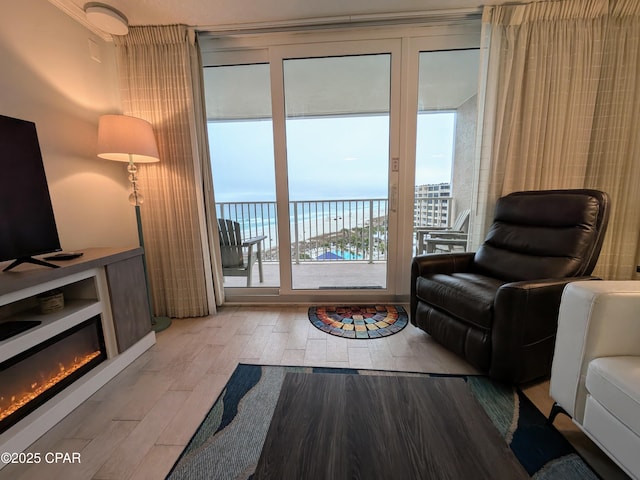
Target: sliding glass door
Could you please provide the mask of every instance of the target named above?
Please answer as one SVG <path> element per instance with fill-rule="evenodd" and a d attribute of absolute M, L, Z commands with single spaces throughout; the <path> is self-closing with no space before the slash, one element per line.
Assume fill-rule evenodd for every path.
<path fill-rule="evenodd" d="M 270 91 L 270 68 L 268 62 L 259 64 L 205 67 L 204 72 L 210 153 L 216 201 L 215 209 L 218 222 L 232 222 L 225 226 L 222 236 L 236 228 L 240 234 L 237 250 L 242 249 L 244 258 L 239 263 L 233 246 L 224 246 L 221 252 L 225 288 L 261 288 L 278 287 L 280 283 L 278 264 L 278 234 L 275 181 L 272 114 Z M 261 256 L 254 262 L 249 256 L 248 247 L 242 247 L 253 239 L 259 239 L 260 252 L 257 244 L 252 245 L 251 257 Z"/>
<path fill-rule="evenodd" d="M 239 222 L 243 237 L 260 237 L 264 280 L 259 280 L 259 265 L 255 263 L 252 279 L 223 276 L 227 299 L 270 301 L 393 301 L 408 297 L 408 281 L 412 256 L 423 251 L 430 234 L 424 229 L 449 228 L 471 203 L 474 157 L 476 86 L 467 81 L 478 77 L 477 52 L 463 54 L 479 44 L 479 24 L 457 28 L 392 29 L 376 32 L 368 39 L 363 30 L 331 34 L 318 32 L 301 35 L 252 35 L 215 39 L 205 46 L 205 84 L 217 217 Z M 424 200 L 438 194 L 438 212 Z M 462 242 L 444 242 L 457 248 Z M 404 36 L 409 31 L 420 35 Z"/>
<path fill-rule="evenodd" d="M 388 213 L 390 124 L 391 53 L 294 59 L 283 60 L 285 112 L 286 116 L 286 149 L 292 255 L 292 289 L 385 289 L 387 282 Z"/>
<path fill-rule="evenodd" d="M 478 77 L 480 54 L 478 48 L 441 51 L 420 51 L 418 58 L 418 85 L 416 131 L 414 227 L 415 231 L 415 254 L 466 251 L 474 184 L 474 160 L 477 123 L 477 105 Z"/>

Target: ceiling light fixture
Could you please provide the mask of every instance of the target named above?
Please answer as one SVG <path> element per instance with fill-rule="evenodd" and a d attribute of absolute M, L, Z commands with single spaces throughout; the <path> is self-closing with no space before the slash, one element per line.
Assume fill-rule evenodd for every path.
<path fill-rule="evenodd" d="M 84 10 L 86 15 L 87 21 L 104 32 L 114 35 L 126 35 L 128 32 L 128 20 L 123 14 L 112 7 L 104 4 L 91 2 L 85 5 Z"/>

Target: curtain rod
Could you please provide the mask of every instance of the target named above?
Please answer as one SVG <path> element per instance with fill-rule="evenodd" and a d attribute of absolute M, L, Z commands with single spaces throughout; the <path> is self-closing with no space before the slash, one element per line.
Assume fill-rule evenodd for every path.
<path fill-rule="evenodd" d="M 217 25 L 205 25 L 192 27 L 198 34 L 206 37 L 210 35 L 221 36 L 239 34 L 282 32 L 296 30 L 338 28 L 361 26 L 374 26 L 411 24 L 420 23 L 436 23 L 475 19 L 480 19 L 482 15 L 482 8 L 468 8 L 466 9 L 458 9 L 404 12 L 397 12 L 366 14 L 347 15 L 326 17 L 316 17 L 287 20 Z"/>

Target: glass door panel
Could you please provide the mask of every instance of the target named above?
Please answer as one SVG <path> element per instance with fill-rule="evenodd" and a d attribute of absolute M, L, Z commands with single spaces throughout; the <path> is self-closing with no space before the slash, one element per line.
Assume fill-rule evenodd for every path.
<path fill-rule="evenodd" d="M 479 49 L 419 52 L 418 106 L 416 148 L 414 221 L 415 236 L 414 240 L 415 254 L 440 252 L 465 251 L 473 191 L 473 166 L 476 136 L 477 101 L 479 61 Z"/>
<path fill-rule="evenodd" d="M 216 201 L 216 212 L 218 220 L 230 220 L 239 226 L 241 241 L 245 246 L 239 246 L 236 252 L 242 251 L 242 258 L 231 262 L 229 252 L 221 251 L 225 287 L 278 287 L 280 283 L 279 269 L 274 157 L 269 64 L 204 67 L 205 95 L 210 152 Z M 253 244 L 250 258 L 248 244 Z M 251 277 L 247 274 L 251 267 Z"/>
<path fill-rule="evenodd" d="M 292 262 L 292 289 L 386 289 L 387 267 L 391 63 L 391 54 L 376 54 L 283 60 L 286 127 L 286 141 Z"/>

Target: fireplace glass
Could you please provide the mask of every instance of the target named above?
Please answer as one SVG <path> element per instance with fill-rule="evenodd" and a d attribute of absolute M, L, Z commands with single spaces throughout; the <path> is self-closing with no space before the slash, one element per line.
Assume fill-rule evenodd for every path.
<path fill-rule="evenodd" d="M 100 319 L 98 315 L 0 364 L 0 434 L 6 430 L 106 359 L 106 353 Z"/>

